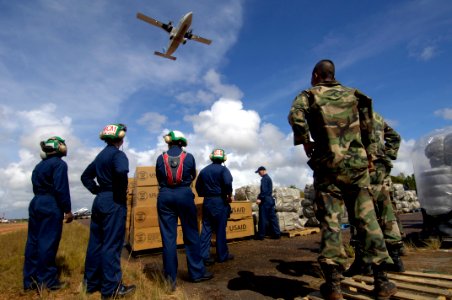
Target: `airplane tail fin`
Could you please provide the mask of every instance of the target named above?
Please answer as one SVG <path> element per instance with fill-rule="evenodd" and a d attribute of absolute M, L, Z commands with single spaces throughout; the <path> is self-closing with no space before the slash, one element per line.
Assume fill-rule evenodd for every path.
<path fill-rule="evenodd" d="M 169 55 L 167 55 L 167 54 L 156 51 L 153 53 L 158 56 L 164 57 L 165 58 L 170 59 L 174 61 L 176 60 L 176 57 Z"/>

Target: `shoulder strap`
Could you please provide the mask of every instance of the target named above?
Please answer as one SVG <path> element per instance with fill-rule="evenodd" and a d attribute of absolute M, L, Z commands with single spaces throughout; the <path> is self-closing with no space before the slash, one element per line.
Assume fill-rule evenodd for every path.
<path fill-rule="evenodd" d="M 183 169 L 183 164 L 187 154 L 186 153 L 185 151 L 182 151 L 180 155 L 176 157 L 169 156 L 166 152 L 162 153 L 163 157 L 167 179 L 167 183 L 171 186 L 179 185 L 182 181 Z M 171 159 L 171 164 L 170 162 Z"/>

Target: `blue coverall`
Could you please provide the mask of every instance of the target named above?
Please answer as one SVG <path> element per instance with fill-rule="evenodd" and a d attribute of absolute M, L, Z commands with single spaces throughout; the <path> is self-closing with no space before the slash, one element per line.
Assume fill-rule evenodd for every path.
<path fill-rule="evenodd" d="M 280 235 L 279 221 L 276 215 L 275 206 L 275 201 L 272 195 L 273 188 L 272 181 L 268 174 L 265 174 L 261 179 L 260 193 L 257 198 L 261 200 L 261 202 L 259 205 L 259 213 L 258 230 L 257 237 L 262 239 L 265 237 L 266 233 L 267 226 L 269 226 L 272 237 L 279 237 Z"/>
<path fill-rule="evenodd" d="M 87 291 L 92 292 L 100 290 L 102 295 L 107 296 L 111 296 L 121 284 L 122 276 L 120 260 L 125 234 L 125 226 L 127 209 L 126 205 L 127 201 L 126 197 L 127 192 L 129 165 L 127 156 L 114 145 L 109 144 L 100 152 L 92 163 L 86 168 L 81 177 L 83 185 L 92 193 L 96 195 L 93 203 L 90 230 L 90 234 L 85 263 L 85 272 L 84 277 Z"/>
<path fill-rule="evenodd" d="M 175 287 L 178 267 L 177 252 L 177 228 L 178 218 L 180 218 L 183 234 L 189 276 L 193 281 L 203 277 L 205 273 L 205 267 L 200 252 L 200 242 L 197 221 L 197 210 L 194 201 L 194 194 L 189 186 L 196 177 L 196 166 L 194 157 L 190 153 L 186 153 L 186 157 L 183 163 L 182 183 L 176 186 L 171 186 L 168 183 L 162 154 L 157 158 L 156 167 L 156 174 L 160 188 L 157 201 L 157 207 L 159 219 L 159 223 L 163 247 L 163 258 L 164 274 L 171 282 L 173 288 Z M 169 156 L 176 157 L 180 155 L 182 150 L 179 146 L 173 145 L 167 152 Z"/>
<path fill-rule="evenodd" d="M 71 212 L 71 203 L 67 172 L 68 172 L 67 164 L 57 155 L 52 155 L 38 163 L 33 171 L 31 180 L 33 185 L 34 196 L 29 205 L 29 213 L 28 234 L 25 251 L 25 257 L 23 273 L 24 279 L 24 289 L 31 289 L 36 283 L 39 287 L 43 287 L 51 288 L 60 284 L 57 275 L 57 268 L 55 262 L 56 255 L 61 237 L 64 214 Z"/>
<path fill-rule="evenodd" d="M 220 162 L 214 162 L 202 170 L 199 175 L 196 184 L 196 190 L 199 196 L 204 197 L 203 208 L 203 212 L 202 229 L 200 238 L 201 242 L 201 254 L 204 261 L 210 259 L 210 251 L 212 231 L 216 232 L 216 245 L 217 261 L 222 262 L 228 260 L 229 254 L 226 238 L 226 228 L 231 209 L 227 199 L 228 195 L 232 195 L 232 183 L 233 179 L 231 174 L 227 167 L 223 166 Z"/>

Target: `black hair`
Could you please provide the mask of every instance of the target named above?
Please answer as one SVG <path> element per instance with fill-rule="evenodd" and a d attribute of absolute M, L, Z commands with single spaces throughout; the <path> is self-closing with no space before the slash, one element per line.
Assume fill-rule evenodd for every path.
<path fill-rule="evenodd" d="M 313 70 L 313 74 L 317 74 L 322 80 L 334 80 L 335 78 L 335 67 L 333 61 L 328 59 L 323 59 L 325 60 L 320 60 L 315 66 Z"/>

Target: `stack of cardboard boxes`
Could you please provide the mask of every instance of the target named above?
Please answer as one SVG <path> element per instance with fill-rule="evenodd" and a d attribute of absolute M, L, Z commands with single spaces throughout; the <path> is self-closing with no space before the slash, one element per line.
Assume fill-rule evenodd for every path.
<path fill-rule="evenodd" d="M 146 250 L 147 249 L 162 248 L 162 243 L 158 221 L 157 206 L 157 198 L 159 189 L 155 171 L 155 167 L 147 166 L 136 168 L 132 198 L 132 207 L 130 233 L 130 244 L 132 251 Z M 178 234 L 177 243 L 182 245 L 183 241 L 181 228 L 178 225 Z"/>
<path fill-rule="evenodd" d="M 230 217 L 227 222 L 226 235 L 227 240 L 252 236 L 255 234 L 255 230 L 254 223 L 252 216 L 252 203 L 249 201 L 232 201 L 231 204 L 231 213 Z"/>
<path fill-rule="evenodd" d="M 126 242 L 129 242 L 132 251 L 161 248 L 162 244 L 158 221 L 157 206 L 157 198 L 159 189 L 154 166 L 136 167 L 135 178 L 129 180 L 128 198 L 127 205 L 128 210 L 126 228 Z M 227 224 L 227 240 L 250 236 L 254 235 L 254 227 L 252 215 L 251 202 L 245 201 L 235 201 L 231 203 L 232 212 Z M 203 198 L 197 196 L 194 188 L 195 183 L 194 181 L 192 188 L 195 195 L 195 203 L 197 207 L 199 230 L 201 230 L 202 222 L 202 210 Z M 178 224 L 177 241 L 178 246 L 183 244 L 183 238 L 180 220 Z"/>

